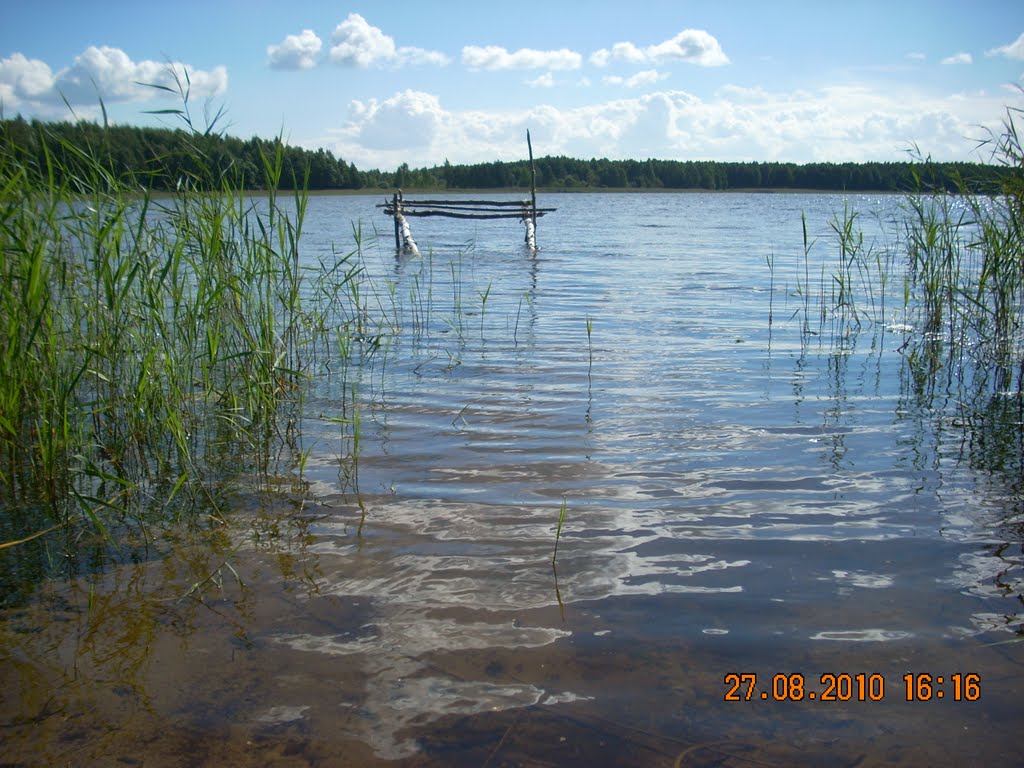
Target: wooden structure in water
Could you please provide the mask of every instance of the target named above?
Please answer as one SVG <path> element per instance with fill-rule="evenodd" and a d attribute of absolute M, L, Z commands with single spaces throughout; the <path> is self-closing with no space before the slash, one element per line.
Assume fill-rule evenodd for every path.
<path fill-rule="evenodd" d="M 557 209 L 553 208 L 538 208 L 536 203 L 535 174 L 530 136 L 527 130 L 531 177 L 530 199 L 512 201 L 457 199 L 449 200 L 441 199 L 406 200 L 399 188 L 390 199 L 377 206 L 394 219 L 396 251 L 419 255 L 419 250 L 406 217 L 438 216 L 452 218 L 481 220 L 498 219 L 518 219 L 523 221 L 526 230 L 524 240 L 531 250 L 536 250 L 536 222 L 538 218 Z"/>

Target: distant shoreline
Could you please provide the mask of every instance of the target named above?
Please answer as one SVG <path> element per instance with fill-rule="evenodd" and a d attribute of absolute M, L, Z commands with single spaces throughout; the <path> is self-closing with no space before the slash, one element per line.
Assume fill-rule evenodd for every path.
<path fill-rule="evenodd" d="M 39 184 L 69 184 L 75 187 L 91 172 L 155 191 L 218 190 L 226 183 L 236 189 L 259 189 L 274 185 L 281 192 L 303 187 L 321 194 L 392 194 L 396 186 L 415 194 L 493 193 L 526 195 L 532 182 L 543 193 L 663 193 L 690 192 L 790 193 L 799 192 L 895 193 L 940 191 L 982 193 L 1002 187 L 1012 169 L 1002 165 L 928 160 L 794 163 L 774 161 L 646 160 L 585 159 L 546 155 L 532 161 L 497 161 L 412 169 L 405 162 L 393 171 L 364 170 L 324 149 L 308 150 L 275 140 L 189 133 L 178 131 L 86 123 L 51 123 L 0 118 L 0 154 L 13 159 Z M 76 148 L 91 148 L 84 156 Z"/>
<path fill-rule="evenodd" d="M 596 194 L 615 193 L 638 194 L 759 194 L 769 195 L 776 194 L 845 194 L 868 195 L 906 195 L 910 191 L 876 190 L 818 189 L 810 188 L 739 188 L 717 189 L 685 188 L 617 188 L 607 187 L 589 188 L 537 187 L 536 194 Z M 529 197 L 530 191 L 517 188 L 402 188 L 403 195 L 454 195 L 475 194 L 516 195 Z M 374 189 L 311 189 L 307 191 L 310 196 L 351 196 L 355 195 L 372 196 L 382 195 L 390 200 L 396 189 Z M 254 195 L 262 190 L 253 190 Z"/>

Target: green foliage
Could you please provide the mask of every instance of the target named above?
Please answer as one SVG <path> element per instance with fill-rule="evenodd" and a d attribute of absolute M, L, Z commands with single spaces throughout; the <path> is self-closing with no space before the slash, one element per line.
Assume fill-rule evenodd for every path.
<path fill-rule="evenodd" d="M 567 503 L 565 497 L 563 497 L 559 513 L 555 535 L 555 542 L 552 557 L 552 565 L 555 566 L 557 559 L 557 551 L 567 511 Z"/>
<path fill-rule="evenodd" d="M 304 185 L 310 190 L 413 189 L 529 189 L 530 177 L 528 161 L 451 164 L 415 169 L 404 163 L 393 172 L 362 171 L 324 149 L 307 150 L 255 137 L 244 140 L 208 130 L 178 130 L 98 124 L 84 121 L 45 123 L 17 118 L 0 120 L 0 152 L 22 152 L 29 171 L 43 175 L 47 168 L 43 137 L 50 136 L 55 182 L 78 176 L 85 168 L 73 148 L 81 149 L 111 177 L 152 190 L 174 191 L 183 178 L 216 190 L 224 178 L 233 185 L 257 190 L 265 184 L 260 156 L 281 153 L 280 189 L 294 189 Z M 925 176 L 931 189 L 959 192 L 963 179 L 970 179 L 972 191 L 990 190 L 1007 180 L 1006 169 L 998 164 L 928 163 L 925 174 L 917 162 L 822 163 L 732 162 L 659 160 L 578 159 L 550 155 L 535 160 L 538 187 L 561 189 L 789 189 L 906 192 Z"/>
<path fill-rule="evenodd" d="M 797 189 L 843 191 L 881 191 L 904 192 L 915 188 L 917 163 L 816 163 L 800 165 L 792 163 L 747 163 L 706 161 L 577 159 L 559 156 L 538 158 L 535 162 L 538 187 L 560 189 L 701 189 L 705 190 L 770 189 Z M 402 178 L 406 186 L 434 187 L 445 186 L 450 189 L 529 188 L 529 167 L 526 160 L 437 167 L 418 171 L 402 170 Z M 994 165 L 959 163 L 930 163 L 931 183 L 935 189 L 958 190 L 962 179 L 971 178 L 973 189 L 991 188 L 1007 176 L 1003 169 Z"/>
<path fill-rule="evenodd" d="M 60 528 L 71 542 L 87 535 L 115 548 L 126 531 L 164 524 L 181 516 L 210 521 L 221 519 L 219 496 L 241 472 L 255 479 L 269 475 L 272 458 L 285 451 L 295 424 L 311 359 L 337 353 L 330 347 L 333 331 L 351 321 L 345 287 L 356 277 L 355 252 L 311 268 L 300 266 L 299 247 L 312 168 L 290 177 L 289 150 L 280 142 L 255 142 L 252 167 L 266 193 L 256 198 L 248 195 L 249 178 L 233 173 L 232 160 L 217 153 L 224 144 L 208 131 L 156 132 L 153 138 L 173 141 L 155 156 L 174 159 L 174 194 L 154 196 L 147 192 L 170 166 L 144 171 L 118 164 L 123 134 L 113 127 L 28 124 L 5 123 L 5 149 L 0 154 L 0 507 L 0 541 L 36 546 L 39 532 Z M 280 186 L 296 189 L 281 199 Z M 78 545 L 69 545 L 67 560 L 71 560 Z"/>
<path fill-rule="evenodd" d="M 818 331 L 812 331 L 808 322 L 814 288 L 808 263 L 811 246 L 804 221 L 804 258 L 796 289 L 803 300 L 804 334 L 822 332 L 827 316 L 833 319 L 833 339 L 843 343 L 860 331 L 863 321 L 876 326 L 893 322 L 888 314 L 896 310 L 903 319 L 898 325 L 910 334 L 900 348 L 920 389 L 931 391 L 941 382 L 948 391 L 957 391 L 963 404 L 998 395 L 1024 392 L 1024 152 L 1016 125 L 1022 110 L 1009 108 L 1002 129 L 983 143 L 991 149 L 993 162 L 971 177 L 965 168 L 947 169 L 923 157 L 911 167 L 914 188 L 904 198 L 906 215 L 890 238 L 898 247 L 880 250 L 865 240 L 856 212 L 847 208 L 830 222 L 838 247 L 838 265 L 832 270 L 829 296 L 824 279 L 817 299 L 821 322 Z M 904 280 L 902 307 L 893 307 L 887 293 L 894 272 Z"/>
<path fill-rule="evenodd" d="M 27 172 L 44 177 L 49 167 L 57 184 L 78 180 L 92 165 L 120 183 L 157 191 L 175 191 L 186 180 L 195 188 L 217 190 L 225 181 L 235 188 L 266 189 L 262 156 L 280 156 L 279 189 L 307 189 L 361 189 L 366 183 L 366 178 L 357 168 L 323 149 L 312 151 L 283 144 L 279 138 L 268 140 L 255 137 L 245 140 L 208 131 L 111 125 L 103 126 L 88 121 L 47 123 L 34 120 L 29 122 L 19 117 L 0 121 L 0 153 L 18 155 Z"/>

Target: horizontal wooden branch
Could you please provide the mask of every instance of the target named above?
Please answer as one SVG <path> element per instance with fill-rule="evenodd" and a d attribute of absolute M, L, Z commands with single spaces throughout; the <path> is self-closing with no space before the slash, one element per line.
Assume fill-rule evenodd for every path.
<path fill-rule="evenodd" d="M 439 216 L 444 217 L 470 219 L 521 219 L 530 213 L 529 211 L 500 213 L 460 213 L 449 210 L 411 210 L 402 208 L 401 212 L 402 216 L 412 217 Z M 557 209 L 538 209 L 536 214 L 539 218 L 546 213 Z M 394 215 L 394 209 L 388 208 L 383 212 L 388 215 Z"/>
<path fill-rule="evenodd" d="M 405 200 L 402 202 L 414 205 L 447 206 L 451 205 L 458 206 L 468 205 L 491 206 L 529 206 L 530 200 L 507 201 L 485 200 L 474 200 L 470 199 L 458 200 L 446 200 L 418 199 L 416 200 Z"/>
<path fill-rule="evenodd" d="M 427 209 L 448 210 L 456 210 L 485 213 L 509 211 L 509 207 L 501 208 L 486 207 L 477 205 L 458 205 L 452 204 L 444 205 L 432 204 L 421 201 L 413 201 L 400 204 L 401 211 L 415 209 L 425 210 Z M 394 205 L 390 202 L 386 204 L 375 206 L 389 211 L 393 209 Z M 519 210 L 529 212 L 531 208 L 527 205 L 519 208 Z"/>
<path fill-rule="evenodd" d="M 517 211 L 511 211 L 508 209 L 488 209 L 469 206 L 452 206 L 440 208 L 435 206 L 424 205 L 417 203 L 413 203 L 407 206 L 403 205 L 399 206 L 399 211 L 403 213 L 407 211 L 418 210 L 458 211 L 488 214 L 492 213 L 506 215 L 518 215 L 521 213 L 529 214 L 531 210 L 529 207 L 520 209 Z M 393 215 L 395 209 L 391 203 L 385 206 L 381 206 L 388 215 Z M 555 212 L 558 208 L 537 208 L 538 211 Z"/>

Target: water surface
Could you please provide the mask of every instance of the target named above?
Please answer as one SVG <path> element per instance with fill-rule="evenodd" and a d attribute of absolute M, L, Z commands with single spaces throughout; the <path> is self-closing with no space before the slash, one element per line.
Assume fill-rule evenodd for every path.
<path fill-rule="evenodd" d="M 49 584 L 3 621 L 2 755 L 7 763 L 311 765 L 946 765 L 1014 763 L 1020 752 L 1022 533 L 1020 462 L 963 429 L 953 395 L 922 394 L 907 371 L 899 284 L 854 335 L 830 318 L 804 327 L 807 294 L 827 287 L 835 250 L 828 222 L 848 204 L 880 252 L 895 238 L 898 197 L 782 194 L 543 194 L 558 212 L 539 221 L 537 254 L 525 249 L 517 222 L 412 221 L 422 257 L 395 256 L 390 224 L 369 196 L 312 198 L 302 245 L 309 262 L 352 250 L 352 222 L 362 223 L 364 325 L 349 328 L 359 352 L 351 361 L 317 360 L 296 450 L 308 456 L 303 469 L 284 467 L 277 497 L 240 490 L 230 528 L 216 542 L 182 543 L 182 557 L 121 566 L 96 579 Z M 823 701 L 828 675 L 882 676 L 881 700 Z M 729 674 L 757 674 L 751 700 L 725 701 Z M 906 674 L 935 677 L 931 701 L 907 700 Z M 979 675 L 980 697 L 968 702 L 951 675 Z M 555 569 L 551 562 L 562 500 L 567 510 Z M 806 259 L 801 214 L 814 242 Z"/>

